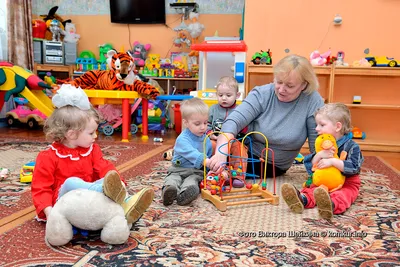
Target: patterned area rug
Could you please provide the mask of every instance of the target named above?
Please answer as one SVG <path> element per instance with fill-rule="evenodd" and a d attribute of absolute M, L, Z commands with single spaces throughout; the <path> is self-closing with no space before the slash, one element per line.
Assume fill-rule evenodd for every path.
<path fill-rule="evenodd" d="M 151 207 L 133 227 L 128 241 L 125 245 L 113 246 L 102 243 L 96 233 L 86 237 L 76 236 L 72 242 L 63 247 L 52 247 L 44 242 L 44 224 L 32 220 L 0 236 L 0 266 L 45 266 L 58 264 L 62 266 L 133 266 L 367 266 L 399 266 L 400 258 L 400 222 L 398 193 L 390 188 L 391 181 L 400 179 L 399 175 L 388 168 L 375 157 L 367 157 L 362 172 L 362 185 L 359 197 L 356 202 L 345 214 L 336 217 L 330 222 L 319 218 L 316 209 L 307 210 L 301 215 L 291 213 L 282 201 L 277 207 L 268 204 L 237 206 L 221 213 L 211 204 L 200 197 L 189 206 L 182 207 L 175 204 L 166 208 L 161 202 L 161 187 L 169 162 L 156 162 L 152 158 L 147 165 L 153 166 L 151 173 L 138 176 L 128 182 L 132 194 L 145 186 L 152 186 L 156 193 L 156 198 Z M 284 182 L 291 182 L 299 186 L 307 177 L 303 166 L 297 165 L 292 167 L 288 173 L 278 179 L 277 188 Z M 385 169 L 385 176 L 375 170 Z M 273 184 L 269 182 L 268 187 L 271 191 Z"/>
<path fill-rule="evenodd" d="M 20 183 L 20 171 L 23 165 L 30 161 L 34 161 L 38 153 L 46 148 L 48 143 L 42 141 L 40 142 L 29 140 L 18 140 L 10 138 L 0 138 L 0 167 L 6 168 L 10 170 L 8 178 L 0 182 L 0 219 L 10 215 L 18 210 L 22 210 L 32 205 L 30 189 L 30 183 Z M 158 145 L 150 144 L 141 144 L 119 143 L 104 141 L 99 142 L 105 158 L 111 161 L 116 166 L 122 166 L 137 157 L 154 149 Z M 122 174 L 125 178 L 135 177 L 129 175 L 129 166 L 124 166 Z"/>

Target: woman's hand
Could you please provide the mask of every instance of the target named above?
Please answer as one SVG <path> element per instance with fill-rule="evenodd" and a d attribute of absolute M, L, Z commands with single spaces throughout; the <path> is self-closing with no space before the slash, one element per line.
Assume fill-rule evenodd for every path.
<path fill-rule="evenodd" d="M 212 156 L 209 160 L 209 166 L 208 166 L 212 171 L 217 172 L 222 165 L 225 164 L 226 164 L 227 158 L 228 157 L 224 155 L 219 153 L 220 152 L 216 152 L 216 154 Z"/>

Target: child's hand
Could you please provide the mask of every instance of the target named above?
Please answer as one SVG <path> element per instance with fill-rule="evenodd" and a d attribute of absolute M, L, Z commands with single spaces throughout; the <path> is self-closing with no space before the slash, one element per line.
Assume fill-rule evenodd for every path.
<path fill-rule="evenodd" d="M 336 152 L 336 149 L 333 145 L 330 149 L 324 150 L 321 151 L 317 153 L 318 157 L 321 159 L 326 159 L 334 157 L 334 156 Z"/>
<path fill-rule="evenodd" d="M 210 159 L 207 158 L 205 161 L 205 164 L 208 169 L 210 164 Z"/>
<path fill-rule="evenodd" d="M 218 137 L 216 135 L 212 134 L 211 136 L 210 134 L 210 138 L 211 140 L 215 140 L 216 141 Z"/>
<path fill-rule="evenodd" d="M 333 160 L 335 159 L 331 158 L 324 158 L 320 160 L 317 164 L 317 168 L 320 169 L 327 168 L 333 166 Z"/>

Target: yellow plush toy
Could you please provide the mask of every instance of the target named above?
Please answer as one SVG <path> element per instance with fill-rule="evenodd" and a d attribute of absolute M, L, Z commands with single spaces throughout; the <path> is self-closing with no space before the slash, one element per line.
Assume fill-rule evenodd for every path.
<path fill-rule="evenodd" d="M 316 186 L 325 186 L 329 192 L 332 192 L 339 189 L 343 186 L 345 179 L 340 170 L 333 166 L 327 168 L 319 169 L 315 166 L 312 167 L 314 172 L 312 176 L 312 183 Z M 333 146 L 338 150 L 335 138 L 329 134 L 322 134 L 317 137 L 315 144 L 316 153 L 317 153 L 323 150 L 329 150 Z M 343 160 L 347 157 L 347 153 L 343 151 L 341 154 L 340 159 Z M 339 158 L 335 152 L 334 157 Z"/>

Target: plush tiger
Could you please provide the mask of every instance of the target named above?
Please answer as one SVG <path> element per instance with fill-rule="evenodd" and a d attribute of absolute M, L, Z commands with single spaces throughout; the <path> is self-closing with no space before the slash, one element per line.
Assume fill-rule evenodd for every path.
<path fill-rule="evenodd" d="M 135 66 L 132 59 L 128 53 L 119 53 L 114 50 L 110 50 L 107 54 L 110 60 L 109 59 L 110 70 L 95 70 L 89 71 L 68 83 L 76 87 L 80 87 L 83 89 L 117 90 L 120 91 L 135 91 L 143 95 L 155 98 L 161 93 L 153 86 L 137 79 L 135 79 L 135 75 L 133 71 Z"/>

